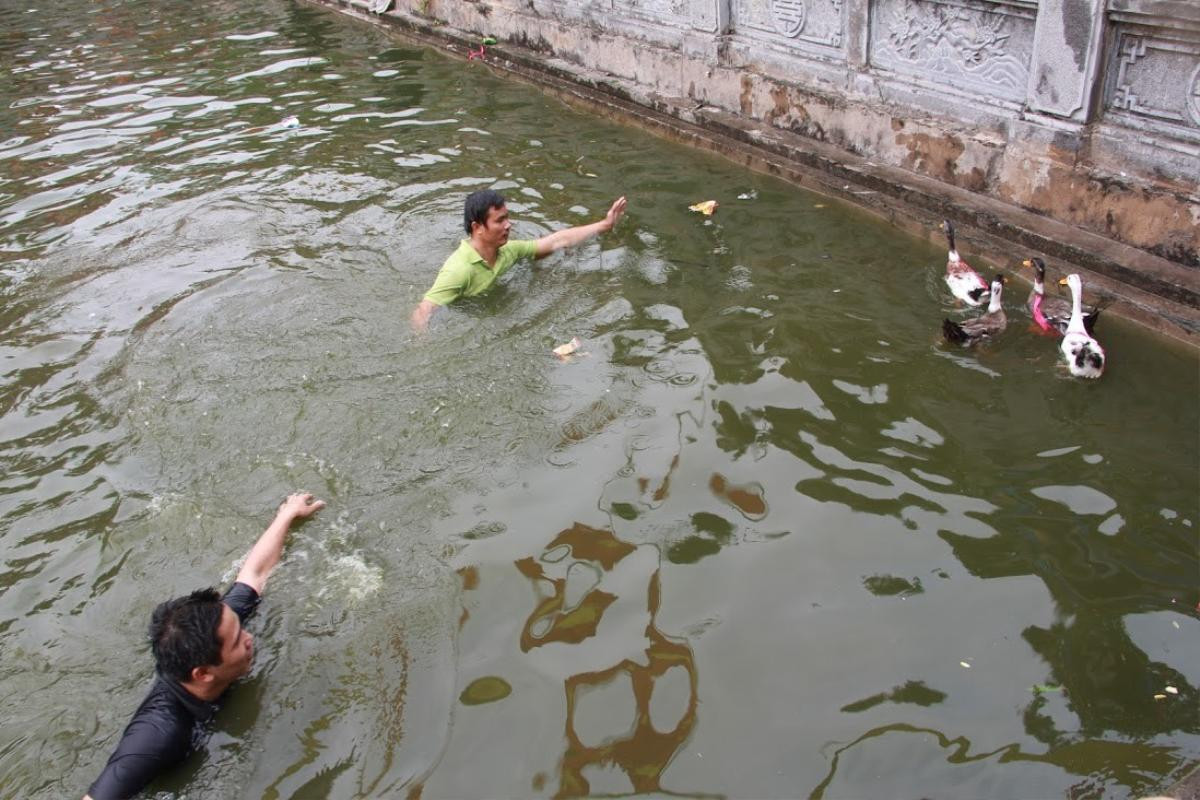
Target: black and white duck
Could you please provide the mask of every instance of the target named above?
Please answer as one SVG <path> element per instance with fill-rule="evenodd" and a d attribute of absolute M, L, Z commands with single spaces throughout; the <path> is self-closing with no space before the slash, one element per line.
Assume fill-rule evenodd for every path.
<path fill-rule="evenodd" d="M 1060 335 L 1065 334 L 1071 317 L 1071 303 L 1064 298 L 1044 295 L 1045 265 L 1041 258 L 1034 257 L 1023 261 L 1023 266 L 1034 269 L 1035 275 L 1031 292 L 1027 301 L 1027 306 L 1036 325 L 1044 332 L 1056 332 Z M 1104 306 L 1101 302 L 1082 310 L 1084 327 L 1088 333 L 1094 335 L 1094 328 Z"/>
<path fill-rule="evenodd" d="M 989 291 L 990 298 L 987 311 L 978 317 L 960 322 L 944 319 L 943 324 L 943 334 L 948 341 L 966 345 L 972 345 L 981 340 L 997 336 L 1006 329 L 1007 319 L 1001 303 L 1003 287 L 1006 278 L 1001 274 L 997 274 L 992 280 Z"/>
<path fill-rule="evenodd" d="M 989 287 L 987 282 L 968 264 L 960 256 L 956 249 L 954 229 L 949 220 L 944 220 L 941 226 L 946 234 L 949 246 L 945 280 L 952 294 L 958 299 L 970 306 L 979 306 L 989 300 Z"/>
<path fill-rule="evenodd" d="M 1060 347 L 1070 372 L 1073 376 L 1091 379 L 1099 378 L 1103 373 L 1106 363 L 1105 351 L 1087 330 L 1083 321 L 1082 300 L 1082 282 L 1078 274 L 1071 274 L 1059 282 L 1069 285 L 1072 296 L 1072 309 L 1070 319 Z"/>

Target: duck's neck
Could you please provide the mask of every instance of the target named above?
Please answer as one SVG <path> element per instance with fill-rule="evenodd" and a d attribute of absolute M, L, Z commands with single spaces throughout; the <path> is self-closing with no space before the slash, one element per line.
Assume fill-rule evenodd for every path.
<path fill-rule="evenodd" d="M 1072 296 L 1072 311 L 1070 320 L 1068 326 L 1068 332 L 1079 333 L 1086 333 L 1086 329 L 1083 323 L 1081 296 L 1081 288 L 1077 283 L 1071 282 L 1069 286 Z"/>
<path fill-rule="evenodd" d="M 996 284 L 992 289 L 987 313 L 995 313 L 1001 309 L 1001 298 L 1002 290 L 1000 286 Z"/>

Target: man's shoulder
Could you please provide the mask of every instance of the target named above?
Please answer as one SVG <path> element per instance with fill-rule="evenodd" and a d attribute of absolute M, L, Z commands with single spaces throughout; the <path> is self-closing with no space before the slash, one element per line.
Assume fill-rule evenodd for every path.
<path fill-rule="evenodd" d="M 459 244 L 446 258 L 441 268 L 443 272 L 448 269 L 461 269 L 468 268 L 472 261 L 481 260 L 481 258 L 471 245 L 470 240 L 466 239 L 462 239 Z"/>
<path fill-rule="evenodd" d="M 208 716 L 199 708 L 191 709 L 181 696 L 186 690 L 181 687 L 173 687 L 167 683 L 167 679 L 158 674 L 148 693 L 136 710 L 127 727 L 126 735 L 134 728 L 149 727 L 163 734 L 177 734 L 190 741 L 192 729 L 198 718 Z M 204 701 L 197 699 L 194 704 L 198 707 L 204 705 Z"/>
<path fill-rule="evenodd" d="M 157 676 L 152 687 L 132 716 L 113 755 L 113 759 L 136 757 L 147 757 L 166 763 L 182 758 L 191 747 L 196 718 L 161 676 Z"/>
<path fill-rule="evenodd" d="M 234 611 L 243 624 L 257 608 L 260 601 L 260 596 L 254 588 L 244 583 L 235 582 L 223 596 L 221 600 Z"/>
<path fill-rule="evenodd" d="M 158 773 L 183 759 L 192 747 L 196 719 L 159 675 L 126 727 L 118 744 L 101 774 L 88 790 L 88 795 L 97 800 L 133 796 Z"/>
<path fill-rule="evenodd" d="M 537 240 L 519 239 L 509 241 L 500 248 L 500 252 L 518 259 L 523 258 L 532 257 L 536 252 Z"/>
<path fill-rule="evenodd" d="M 501 272 L 517 261 L 535 257 L 536 253 L 536 240 L 511 240 L 499 248 L 497 262 L 497 271 Z"/>

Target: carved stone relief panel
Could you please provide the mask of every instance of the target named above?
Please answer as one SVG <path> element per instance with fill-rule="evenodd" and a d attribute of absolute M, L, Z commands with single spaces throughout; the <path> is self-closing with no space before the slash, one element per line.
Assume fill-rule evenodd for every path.
<path fill-rule="evenodd" d="M 735 33 L 777 48 L 823 51 L 823 56 L 840 55 L 843 46 L 844 30 L 844 0 L 732 0 L 731 16 Z"/>
<path fill-rule="evenodd" d="M 617 12 L 668 23 L 684 24 L 694 29 L 715 32 L 717 27 L 717 0 L 639 0 L 613 0 L 613 10 Z"/>
<path fill-rule="evenodd" d="M 586 8 L 598 18 L 613 17 L 639 20 L 672 28 L 685 28 L 716 33 L 718 26 L 718 0 L 595 0 L 588 2 L 567 2 L 563 5 Z"/>
<path fill-rule="evenodd" d="M 1106 115 L 1133 119 L 1164 131 L 1176 127 L 1200 133 L 1200 31 L 1190 31 L 1186 28 L 1155 28 L 1116 22 L 1113 26 L 1113 45 L 1106 71 L 1105 96 Z"/>
<path fill-rule="evenodd" d="M 716 33 L 718 28 L 718 4 L 726 0 L 569 0 L 565 2 L 549 4 L 556 8 L 555 14 L 601 22 L 624 18 L 649 23 L 656 27 L 695 30 Z"/>
<path fill-rule="evenodd" d="M 1036 3 L 1031 0 L 873 0 L 870 39 L 870 63 L 878 69 L 912 77 L 924 82 L 952 86 L 960 90 L 1017 102 L 1025 101 L 1033 46 Z"/>

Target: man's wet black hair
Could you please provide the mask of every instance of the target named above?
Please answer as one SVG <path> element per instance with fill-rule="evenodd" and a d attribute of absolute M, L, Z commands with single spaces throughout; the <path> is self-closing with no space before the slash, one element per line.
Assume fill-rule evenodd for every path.
<path fill-rule="evenodd" d="M 220 664 L 221 648 L 218 632 L 224 605 L 218 592 L 212 588 L 194 591 L 189 595 L 161 603 L 154 610 L 149 628 L 152 649 L 159 673 L 181 682 L 190 680 L 193 668 Z"/>
<path fill-rule="evenodd" d="M 472 223 L 486 224 L 488 212 L 491 208 L 500 208 L 506 204 L 506 199 L 499 193 L 491 189 L 476 191 L 467 196 L 464 206 L 464 227 L 468 237 L 472 232 Z"/>

